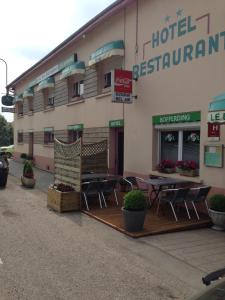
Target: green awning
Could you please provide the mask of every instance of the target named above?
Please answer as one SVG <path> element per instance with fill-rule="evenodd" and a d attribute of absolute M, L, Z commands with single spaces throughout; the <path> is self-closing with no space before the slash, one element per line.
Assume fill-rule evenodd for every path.
<path fill-rule="evenodd" d="M 82 61 L 78 61 L 74 63 L 63 69 L 62 73 L 61 71 L 60 79 L 63 79 L 76 74 L 79 75 L 83 75 L 85 72 L 85 63 Z"/>
<path fill-rule="evenodd" d="M 44 132 L 53 132 L 54 130 L 54 128 L 52 127 L 45 127 L 44 130 Z"/>
<path fill-rule="evenodd" d="M 218 95 L 213 98 L 214 100 L 213 102 L 209 103 L 208 110 L 210 111 L 214 111 L 225 110 L 225 93 Z"/>
<path fill-rule="evenodd" d="M 41 81 L 38 85 L 37 89 L 38 91 L 48 88 L 54 88 L 55 84 L 54 79 L 53 77 L 50 77 L 46 79 Z"/>
<path fill-rule="evenodd" d="M 21 95 L 16 95 L 14 99 L 14 103 L 23 102 L 23 94 L 19 94 Z"/>
<path fill-rule="evenodd" d="M 113 41 L 109 43 L 105 44 L 105 45 L 98 49 L 90 55 L 89 63 L 89 66 L 92 66 L 101 61 L 111 57 L 114 56 L 124 56 L 124 44 L 123 40 L 116 40 L 118 41 Z"/>
<path fill-rule="evenodd" d="M 79 131 L 83 130 L 84 126 L 84 124 L 80 123 L 82 124 L 69 125 L 67 126 L 67 130 L 75 130 Z"/>
<path fill-rule="evenodd" d="M 31 88 L 29 88 L 25 90 L 23 94 L 23 98 L 32 98 L 34 96 L 33 89 Z"/>

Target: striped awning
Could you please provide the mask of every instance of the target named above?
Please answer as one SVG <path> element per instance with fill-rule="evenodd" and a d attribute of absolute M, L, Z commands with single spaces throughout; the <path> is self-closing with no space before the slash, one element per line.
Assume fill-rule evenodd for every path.
<path fill-rule="evenodd" d="M 23 94 L 19 94 L 21 95 L 16 95 L 14 98 L 14 103 L 24 102 L 23 101 Z"/>
<path fill-rule="evenodd" d="M 214 97 L 214 101 L 210 103 L 209 104 L 208 110 L 210 111 L 214 111 L 225 110 L 225 93 L 219 95 Z"/>
<path fill-rule="evenodd" d="M 32 98 L 34 96 L 33 89 L 31 88 L 26 89 L 23 93 L 23 98 Z"/>
<path fill-rule="evenodd" d="M 85 72 L 85 63 L 82 61 L 78 61 L 68 66 L 62 70 L 60 77 L 60 79 L 63 79 L 76 74 L 79 75 L 83 75 Z"/>
<path fill-rule="evenodd" d="M 124 56 L 124 44 L 123 40 L 116 40 L 118 41 L 113 41 L 104 45 L 91 54 L 90 57 L 88 65 L 91 66 L 95 65 L 97 63 L 113 56 Z"/>
<path fill-rule="evenodd" d="M 54 88 L 55 84 L 54 79 L 53 77 L 49 77 L 49 78 L 42 80 L 38 85 L 37 89 L 38 91 L 48 88 Z"/>

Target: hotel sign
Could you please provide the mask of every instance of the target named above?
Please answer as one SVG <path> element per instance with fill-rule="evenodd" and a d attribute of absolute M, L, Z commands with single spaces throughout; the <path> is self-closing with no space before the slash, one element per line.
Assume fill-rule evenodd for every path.
<path fill-rule="evenodd" d="M 209 112 L 208 115 L 208 122 L 211 123 L 225 123 L 225 111 L 217 111 L 215 112 Z"/>
<path fill-rule="evenodd" d="M 122 119 L 120 120 L 110 120 L 109 123 L 109 128 L 119 128 L 124 127 L 124 120 Z"/>
<path fill-rule="evenodd" d="M 113 97 L 112 98 L 112 102 L 121 103 L 132 103 L 132 80 L 133 74 L 132 76 L 132 71 L 130 71 L 118 69 L 119 70 L 114 70 L 112 86 L 112 93 Z"/>
<path fill-rule="evenodd" d="M 186 112 L 174 114 L 164 115 L 153 116 L 152 119 L 154 125 L 172 124 L 177 123 L 195 122 L 199 122 L 201 119 L 201 113 L 198 111 L 194 112 Z"/>
<path fill-rule="evenodd" d="M 68 124 L 67 129 L 70 130 L 82 131 L 84 127 L 84 124 L 77 124 L 73 125 L 69 125 Z"/>

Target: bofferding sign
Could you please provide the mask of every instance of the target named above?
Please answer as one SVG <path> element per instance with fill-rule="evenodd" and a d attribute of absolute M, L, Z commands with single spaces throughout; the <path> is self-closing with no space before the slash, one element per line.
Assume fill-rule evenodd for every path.
<path fill-rule="evenodd" d="M 132 103 L 132 77 L 133 79 L 132 71 L 123 70 L 119 69 L 115 69 L 113 73 L 112 80 L 112 102 L 119 103 Z"/>

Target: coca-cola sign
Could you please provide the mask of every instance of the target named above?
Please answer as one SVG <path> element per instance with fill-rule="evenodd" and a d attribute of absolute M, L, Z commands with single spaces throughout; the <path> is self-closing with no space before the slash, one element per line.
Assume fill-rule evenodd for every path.
<path fill-rule="evenodd" d="M 114 102 L 123 103 L 132 103 L 132 71 L 131 71 L 116 69 L 115 71 L 114 69 L 113 81 L 113 85 L 112 83 L 113 89 L 113 97 L 112 101 Z"/>

